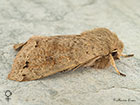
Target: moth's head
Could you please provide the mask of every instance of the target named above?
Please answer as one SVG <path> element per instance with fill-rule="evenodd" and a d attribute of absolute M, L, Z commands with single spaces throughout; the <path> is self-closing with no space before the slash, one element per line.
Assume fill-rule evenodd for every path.
<path fill-rule="evenodd" d="M 112 55 L 115 60 L 120 58 L 122 52 L 124 47 L 123 43 L 120 39 L 117 44 L 115 49 L 113 50 L 111 54 L 112 54 Z"/>

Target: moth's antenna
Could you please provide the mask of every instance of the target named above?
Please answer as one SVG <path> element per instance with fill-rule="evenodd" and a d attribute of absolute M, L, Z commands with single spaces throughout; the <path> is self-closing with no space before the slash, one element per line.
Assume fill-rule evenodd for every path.
<path fill-rule="evenodd" d="M 131 54 L 125 55 L 121 54 L 120 56 L 127 58 L 128 57 L 133 57 L 134 55 L 135 54 Z"/>

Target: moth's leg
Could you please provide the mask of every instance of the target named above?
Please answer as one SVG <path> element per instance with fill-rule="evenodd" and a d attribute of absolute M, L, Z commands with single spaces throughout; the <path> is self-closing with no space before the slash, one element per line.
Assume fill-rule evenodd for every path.
<path fill-rule="evenodd" d="M 26 43 L 27 42 L 23 43 L 16 44 L 13 46 L 14 50 L 19 51 Z"/>
<path fill-rule="evenodd" d="M 100 56 L 98 57 L 96 57 L 89 60 L 83 63 L 77 65 L 77 66 L 69 68 L 69 69 L 63 71 L 68 71 L 73 70 L 74 71 L 81 67 L 87 67 L 92 66 L 95 61 L 95 60 L 100 58 Z"/>
<path fill-rule="evenodd" d="M 82 67 L 89 67 L 93 65 L 96 60 L 100 58 L 100 56 L 93 58 L 85 62 L 80 64 L 74 68 L 73 67 L 73 71 L 74 71 L 79 68 Z"/>
<path fill-rule="evenodd" d="M 83 64 L 79 64 L 79 65 L 73 68 L 73 72 L 74 71 L 81 67 Z"/>
<path fill-rule="evenodd" d="M 126 75 L 122 73 L 117 69 L 114 59 L 110 53 L 109 57 L 110 55 L 110 60 L 111 64 L 115 69 L 118 74 L 123 76 L 127 76 Z"/>
<path fill-rule="evenodd" d="M 73 66 L 65 70 L 61 71 L 62 72 L 66 72 L 71 70 L 75 71 L 77 69 L 82 65 L 80 64 L 76 66 Z"/>
<path fill-rule="evenodd" d="M 121 54 L 120 56 L 127 58 L 128 57 L 133 57 L 135 55 L 133 54 L 125 55 Z"/>
<path fill-rule="evenodd" d="M 59 71 L 63 73 L 63 72 L 67 72 L 73 69 L 71 68 L 67 69 L 62 71 Z"/>
<path fill-rule="evenodd" d="M 101 58 L 100 56 L 98 57 L 97 57 L 88 61 L 82 65 L 84 66 L 82 67 L 92 67 L 94 65 L 95 61 Z"/>

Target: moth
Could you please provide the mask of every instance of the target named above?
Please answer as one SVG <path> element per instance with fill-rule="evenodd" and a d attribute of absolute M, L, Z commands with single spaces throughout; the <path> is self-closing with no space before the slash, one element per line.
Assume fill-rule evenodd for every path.
<path fill-rule="evenodd" d="M 62 71 L 76 70 L 77 68 L 82 67 L 91 67 L 99 69 L 103 69 L 108 67 L 111 65 L 113 66 L 118 74 L 122 76 L 126 76 L 126 75 L 120 72 L 117 68 L 115 64 L 115 60 L 120 59 L 120 57 L 132 57 L 133 55 L 134 54 L 127 55 L 123 55 L 122 53 L 124 46 L 122 41 L 118 38 L 116 34 L 105 28 L 97 28 L 92 30 L 86 31 L 78 35 L 69 35 L 47 36 L 32 36 L 27 42 L 14 45 L 14 49 L 19 51 L 16 56 L 16 57 L 12 66 L 12 69 L 8 76 L 8 79 L 18 81 L 27 81 L 34 80 L 46 77 Z"/>

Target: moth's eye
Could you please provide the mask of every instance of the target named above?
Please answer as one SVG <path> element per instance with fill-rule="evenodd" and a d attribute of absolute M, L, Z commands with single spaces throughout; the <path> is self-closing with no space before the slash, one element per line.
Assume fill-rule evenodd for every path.
<path fill-rule="evenodd" d="M 117 54 L 117 52 L 112 52 L 112 56 L 116 56 Z"/>

